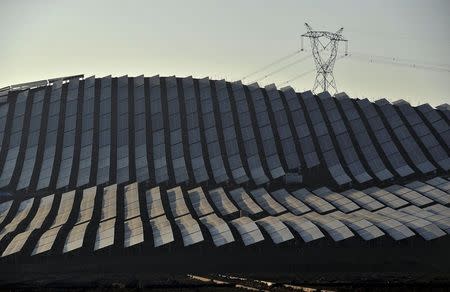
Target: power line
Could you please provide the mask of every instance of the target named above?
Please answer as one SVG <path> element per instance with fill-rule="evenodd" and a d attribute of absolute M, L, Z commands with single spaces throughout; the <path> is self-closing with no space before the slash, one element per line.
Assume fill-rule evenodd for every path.
<path fill-rule="evenodd" d="M 297 75 L 293 76 L 292 78 L 281 83 L 279 84 L 281 85 L 288 84 L 293 81 L 300 78 L 312 73 L 316 71 L 317 70 L 314 69 L 307 71 Z"/>
<path fill-rule="evenodd" d="M 284 67 L 282 67 L 270 72 L 267 74 L 253 81 L 253 82 L 257 82 L 261 81 L 265 79 L 290 67 L 297 64 L 309 59 L 312 55 L 310 54 L 300 59 L 283 66 Z"/>
<path fill-rule="evenodd" d="M 369 38 L 373 38 L 373 36 L 377 36 L 377 38 L 382 38 L 394 40 L 407 40 L 417 42 L 432 41 L 437 42 L 441 42 L 445 43 L 450 44 L 450 39 L 437 38 L 428 38 L 430 37 L 422 38 L 418 38 L 406 33 L 392 33 L 384 32 L 368 31 L 346 30 L 348 33 L 353 34 L 357 34 L 361 36 Z M 442 35 L 446 34 L 442 32 L 441 35 Z"/>
<path fill-rule="evenodd" d="M 379 55 L 369 54 L 358 52 L 352 52 L 352 55 L 355 55 L 368 58 L 375 59 L 373 58 L 388 60 L 394 62 L 413 63 L 419 65 L 429 66 L 440 67 L 449 67 L 450 69 L 450 64 L 435 63 L 433 62 L 426 61 L 414 59 L 402 58 L 391 56 L 387 56 Z"/>
<path fill-rule="evenodd" d="M 430 65 L 425 65 L 410 63 L 403 62 L 399 62 L 388 60 L 379 59 L 372 57 L 367 57 L 354 55 L 350 54 L 349 57 L 354 60 L 361 61 L 367 61 L 370 63 L 376 63 L 390 65 L 402 67 L 406 68 L 415 69 L 425 70 L 437 72 L 450 72 L 450 68 L 439 67 Z"/>
<path fill-rule="evenodd" d="M 294 52 L 293 52 L 278 59 L 266 65 L 255 71 L 250 73 L 242 78 L 242 80 L 244 80 L 251 76 L 255 75 L 279 63 L 291 58 L 292 57 L 300 53 L 301 51 L 302 50 L 298 50 Z"/>

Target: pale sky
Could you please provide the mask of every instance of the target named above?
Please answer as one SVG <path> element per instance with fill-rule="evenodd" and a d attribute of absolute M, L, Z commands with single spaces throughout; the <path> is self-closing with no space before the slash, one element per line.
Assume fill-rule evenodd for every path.
<path fill-rule="evenodd" d="M 344 35 L 349 41 L 349 52 L 405 59 L 411 64 L 431 64 L 445 68 L 442 72 L 371 63 L 347 57 L 336 62 L 335 75 L 338 91 L 344 91 L 352 97 L 366 97 L 372 100 L 384 97 L 392 101 L 402 98 L 414 104 L 428 102 L 434 105 L 450 102 L 450 0 L 437 1 L 410 0 L 398 1 L 370 1 L 350 0 L 346 1 L 304 0 L 250 1 L 238 0 L 216 1 L 212 0 L 192 1 L 114 1 L 110 0 L 72 1 L 61 0 L 47 1 L 0 0 L 0 87 L 18 83 L 76 74 L 103 76 L 146 75 L 209 77 L 216 79 L 237 80 L 279 58 L 299 50 L 300 35 L 305 32 L 304 22 L 308 22 L 314 29 L 335 31 L 344 26 Z M 262 86 L 272 83 L 282 87 L 294 76 L 315 68 L 311 57 L 306 60 L 260 81 Z M 312 90 L 315 74 L 311 73 L 290 83 L 297 91 Z M 309 52 L 301 52 L 291 59 L 245 81 L 250 82 L 293 61 L 308 56 Z"/>

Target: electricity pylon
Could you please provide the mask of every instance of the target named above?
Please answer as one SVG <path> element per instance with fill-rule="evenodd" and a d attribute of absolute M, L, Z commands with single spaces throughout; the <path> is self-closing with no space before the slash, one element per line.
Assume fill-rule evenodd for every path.
<path fill-rule="evenodd" d="M 314 31 L 306 22 L 307 33 L 301 35 L 301 49 L 303 52 L 303 39 L 306 37 L 310 39 L 311 46 L 317 72 L 315 82 L 312 92 L 319 93 L 315 90 L 320 87 L 322 91 L 329 91 L 331 87 L 337 94 L 337 89 L 333 73 L 334 66 L 337 55 L 339 42 L 345 42 L 345 56 L 348 56 L 348 41 L 342 36 L 343 28 L 334 33 L 325 31 Z M 329 52 L 328 57 L 324 56 L 326 53 L 323 52 Z"/>

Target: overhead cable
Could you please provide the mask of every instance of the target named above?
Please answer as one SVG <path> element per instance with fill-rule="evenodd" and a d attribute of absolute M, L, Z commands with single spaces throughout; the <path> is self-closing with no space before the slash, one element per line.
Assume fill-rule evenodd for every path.
<path fill-rule="evenodd" d="M 388 56 L 369 54 L 358 52 L 352 52 L 352 55 L 355 56 L 366 57 L 372 59 L 381 59 L 390 61 L 395 62 L 406 63 L 420 65 L 435 67 L 446 68 L 450 68 L 450 64 L 437 63 L 433 62 L 426 61 L 414 59 L 405 58 L 401 58 L 393 56 Z"/>
<path fill-rule="evenodd" d="M 284 67 L 282 67 L 270 72 L 267 74 L 253 81 L 256 82 L 261 81 L 271 76 L 297 64 L 309 59 L 312 55 L 310 53 L 309 55 L 283 66 Z"/>
<path fill-rule="evenodd" d="M 293 52 L 278 59 L 266 65 L 255 71 L 250 73 L 242 78 L 242 80 L 248 79 L 247 78 L 262 72 L 267 69 L 277 64 L 293 57 L 301 52 L 301 50 L 296 50 L 298 51 Z"/>
<path fill-rule="evenodd" d="M 405 68 L 424 70 L 432 71 L 437 72 L 450 72 L 450 68 L 441 67 L 429 65 L 416 64 L 412 63 L 403 62 L 399 62 L 386 59 L 380 59 L 372 57 L 367 56 L 367 57 L 355 55 L 350 54 L 349 56 L 351 59 L 364 62 L 365 61 L 369 63 L 374 63 L 383 64 L 402 67 Z"/>

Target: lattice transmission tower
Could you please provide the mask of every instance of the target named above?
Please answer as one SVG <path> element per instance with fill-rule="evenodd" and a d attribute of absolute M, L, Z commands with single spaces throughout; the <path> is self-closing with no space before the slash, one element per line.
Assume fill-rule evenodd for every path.
<path fill-rule="evenodd" d="M 335 63 L 338 52 L 338 48 L 339 42 L 345 42 L 345 56 L 348 56 L 348 41 L 342 36 L 343 28 L 334 33 L 325 31 L 314 31 L 306 22 L 307 33 L 301 35 L 301 50 L 304 51 L 303 42 L 305 37 L 310 39 L 312 53 L 315 63 L 317 73 L 313 90 L 316 93 L 317 88 L 321 88 L 322 91 L 330 91 L 330 89 L 334 89 L 335 93 L 337 93 L 337 89 L 333 73 Z"/>

